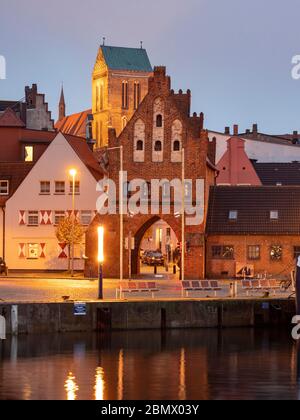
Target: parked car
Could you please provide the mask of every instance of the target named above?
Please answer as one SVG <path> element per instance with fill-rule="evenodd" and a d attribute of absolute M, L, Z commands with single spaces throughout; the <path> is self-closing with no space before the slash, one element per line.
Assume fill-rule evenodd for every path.
<path fill-rule="evenodd" d="M 148 265 L 148 256 L 154 251 L 145 251 L 142 256 L 141 259 L 142 264 L 147 265 Z"/>
<path fill-rule="evenodd" d="M 1 257 L 0 260 L 0 275 L 4 275 L 3 274 L 7 276 L 8 274 L 8 269 L 5 262 Z"/>
<path fill-rule="evenodd" d="M 145 264 L 151 266 L 164 266 L 165 262 L 165 259 L 163 255 L 160 251 L 148 251 L 146 256 L 144 258 Z"/>

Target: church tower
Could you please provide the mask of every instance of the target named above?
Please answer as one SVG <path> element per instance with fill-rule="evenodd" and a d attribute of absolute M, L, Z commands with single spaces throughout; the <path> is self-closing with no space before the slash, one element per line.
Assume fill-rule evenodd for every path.
<path fill-rule="evenodd" d="M 60 121 L 65 118 L 66 114 L 66 106 L 65 104 L 64 91 L 62 86 L 61 93 L 59 104 L 59 116 L 58 120 Z"/>
<path fill-rule="evenodd" d="M 96 148 L 106 146 L 108 142 L 108 130 L 111 126 L 116 129 L 117 136 L 121 133 L 148 92 L 148 79 L 153 75 L 153 71 L 146 50 L 142 48 L 134 48 L 114 47 L 102 45 L 99 49 L 92 77 L 92 102 L 93 124 L 93 136 L 96 140 Z"/>

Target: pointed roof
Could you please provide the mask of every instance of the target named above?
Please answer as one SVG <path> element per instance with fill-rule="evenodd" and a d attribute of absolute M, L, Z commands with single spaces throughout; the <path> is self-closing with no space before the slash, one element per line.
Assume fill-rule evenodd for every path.
<path fill-rule="evenodd" d="M 25 125 L 24 123 L 11 108 L 7 108 L 3 113 L 4 114 L 0 114 L 0 126 L 3 127 L 25 127 Z"/>
<path fill-rule="evenodd" d="M 81 137 L 86 137 L 86 124 L 88 115 L 92 114 L 92 110 L 91 109 L 78 113 L 67 116 L 60 120 L 56 122 L 55 126 L 56 130 L 60 131 L 65 134 L 68 134 Z"/>
<path fill-rule="evenodd" d="M 61 104 L 65 105 L 65 101 L 64 94 L 63 85 L 61 89 L 61 94 L 59 104 Z"/>
<path fill-rule="evenodd" d="M 105 61 L 109 69 L 114 70 L 124 70 L 146 72 L 152 72 L 153 70 L 149 59 L 146 50 L 142 48 L 134 48 L 118 47 L 106 46 L 102 45 L 101 48 Z"/>

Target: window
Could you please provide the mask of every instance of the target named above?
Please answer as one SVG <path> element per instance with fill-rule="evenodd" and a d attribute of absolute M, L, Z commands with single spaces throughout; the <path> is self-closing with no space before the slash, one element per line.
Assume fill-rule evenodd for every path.
<path fill-rule="evenodd" d="M 128 90 L 128 83 L 127 81 L 123 81 L 122 84 L 122 108 L 124 109 L 128 109 L 129 105 Z"/>
<path fill-rule="evenodd" d="M 260 258 L 260 246 L 253 245 L 249 245 L 251 246 L 248 246 L 248 259 L 251 260 L 259 260 Z"/>
<path fill-rule="evenodd" d="M 298 258 L 300 255 L 300 246 L 294 246 L 294 258 L 297 259 L 298 259 Z"/>
<path fill-rule="evenodd" d="M 160 141 L 156 141 L 155 143 L 154 150 L 157 152 L 161 152 L 162 150 L 162 142 Z"/>
<path fill-rule="evenodd" d="M 38 259 L 39 257 L 39 251 L 40 247 L 39 244 L 28 244 L 28 259 Z"/>
<path fill-rule="evenodd" d="M 122 117 L 122 130 L 124 130 L 127 124 L 127 118 L 126 117 Z"/>
<path fill-rule="evenodd" d="M 212 258 L 215 259 L 233 260 L 234 258 L 234 247 L 232 246 L 212 246 Z"/>
<path fill-rule="evenodd" d="M 39 222 L 39 212 L 37 211 L 29 211 L 28 214 L 28 226 L 38 226 Z"/>
<path fill-rule="evenodd" d="M 270 219 L 273 220 L 278 220 L 279 218 L 279 212 L 277 210 L 274 210 L 270 211 Z"/>
<path fill-rule="evenodd" d="M 45 195 L 49 195 L 50 193 L 50 182 L 48 181 L 41 181 L 40 184 L 40 194 Z"/>
<path fill-rule="evenodd" d="M 56 181 L 55 184 L 55 194 L 65 194 L 65 182 L 63 181 Z"/>
<path fill-rule="evenodd" d="M 282 260 L 282 258 L 283 250 L 281 245 L 272 245 L 270 249 L 270 257 L 271 261 L 278 261 Z"/>
<path fill-rule="evenodd" d="M 143 151 L 144 149 L 144 144 L 142 140 L 138 140 L 137 142 L 136 149 L 138 151 Z"/>
<path fill-rule="evenodd" d="M 173 151 L 175 152 L 179 152 L 181 149 L 181 144 L 179 140 L 175 140 L 177 141 L 174 141 L 173 146 Z"/>
<path fill-rule="evenodd" d="M 26 162 L 33 162 L 34 154 L 34 150 L 33 146 L 25 146 L 24 153 L 25 151 L 24 156 L 25 163 Z"/>
<path fill-rule="evenodd" d="M 7 180 L 0 180 L 0 194 L 1 196 L 5 195 L 9 195 L 9 181 Z"/>
<path fill-rule="evenodd" d="M 104 106 L 104 88 L 102 82 L 100 85 L 100 98 L 99 109 L 102 110 L 103 110 Z"/>
<path fill-rule="evenodd" d="M 75 188 L 75 194 L 79 195 L 80 193 L 80 181 L 75 181 L 74 190 Z M 73 194 L 73 181 L 70 181 L 70 194 Z"/>
<path fill-rule="evenodd" d="M 140 97 L 140 84 L 139 82 L 135 82 L 134 87 L 134 109 L 137 110 L 139 106 L 141 98 Z"/>
<path fill-rule="evenodd" d="M 231 210 L 229 213 L 229 220 L 237 220 L 238 216 L 238 211 L 235 210 Z"/>
<path fill-rule="evenodd" d="M 92 212 L 90 211 L 81 211 L 81 224 L 84 226 L 88 226 L 91 222 L 92 216 Z"/>
<path fill-rule="evenodd" d="M 161 114 L 158 114 L 156 117 L 156 127 L 161 128 L 163 125 L 163 118 Z"/>
<path fill-rule="evenodd" d="M 55 211 L 55 225 L 59 225 L 60 222 L 65 219 L 65 211 Z"/>

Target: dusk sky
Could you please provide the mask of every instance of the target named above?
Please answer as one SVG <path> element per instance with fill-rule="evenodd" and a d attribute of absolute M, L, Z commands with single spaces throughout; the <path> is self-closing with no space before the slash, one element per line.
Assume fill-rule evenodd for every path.
<path fill-rule="evenodd" d="M 142 39 L 152 65 L 166 65 L 174 90 L 191 88 L 193 100 L 192 111 L 203 111 L 206 116 L 206 128 L 223 131 L 225 125 L 239 124 L 241 131 L 251 127 L 253 123 L 259 123 L 259 130 L 275 133 L 291 132 L 300 129 L 300 80 L 296 81 L 291 78 L 292 57 L 300 53 L 300 0 L 226 0 L 151 0 L 106 1 L 98 0 L 25 0 L 1 0 L 0 11 L 0 55 L 5 56 L 7 64 L 7 80 L 0 80 L 0 99 L 21 99 L 24 95 L 24 86 L 36 82 L 40 92 L 44 93 L 55 118 L 61 83 L 63 80 L 68 114 L 86 109 L 91 106 L 91 75 L 97 52 L 103 36 L 107 38 L 106 45 L 138 47 Z"/>

